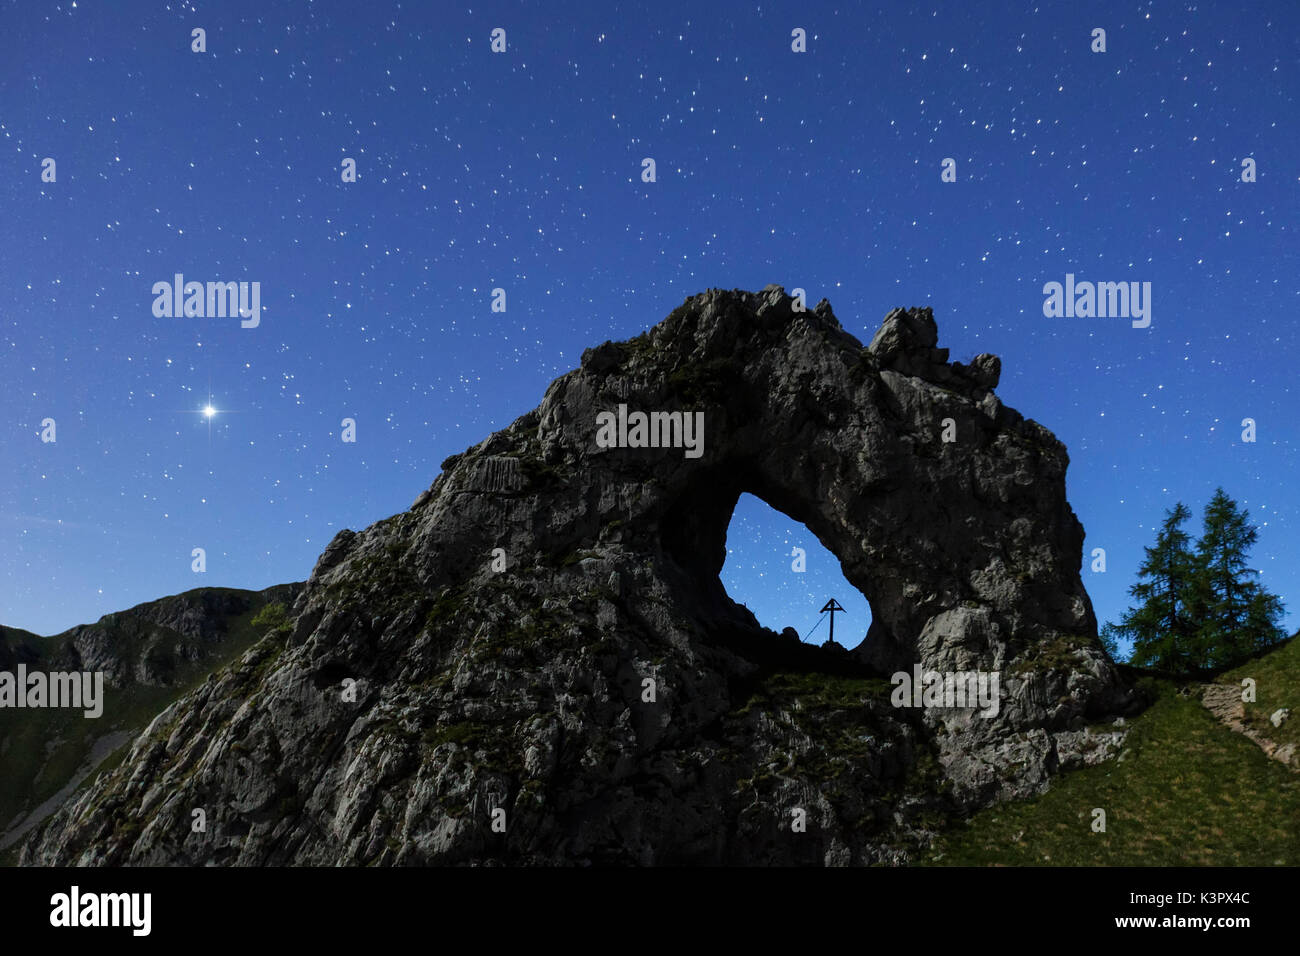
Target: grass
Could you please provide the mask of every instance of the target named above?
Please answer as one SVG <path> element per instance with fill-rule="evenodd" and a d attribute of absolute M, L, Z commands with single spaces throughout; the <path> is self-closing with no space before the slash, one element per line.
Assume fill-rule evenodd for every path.
<path fill-rule="evenodd" d="M 1058 635 L 1048 642 L 1031 650 L 1032 656 L 1026 655 L 1010 668 L 1010 674 L 1019 676 L 1029 672 L 1053 670 L 1070 670 L 1079 664 L 1078 653 L 1080 647 L 1085 646 L 1087 638 L 1080 636 Z"/>
<path fill-rule="evenodd" d="M 945 833 L 925 863 L 932 865 L 1197 866 L 1300 865 L 1300 776 L 1265 755 L 1253 742 L 1221 725 L 1194 696 L 1181 696 L 1172 682 L 1157 682 L 1159 696 L 1151 708 L 1134 720 L 1119 759 L 1064 775 L 1048 792 L 1034 799 L 991 807 Z M 1106 832 L 1092 832 L 1094 807 L 1106 810 Z"/>
<path fill-rule="evenodd" d="M 1260 658 L 1225 673 L 1215 683 L 1228 683 L 1240 689 L 1243 678 L 1253 678 L 1256 683 L 1256 701 L 1244 703 L 1244 723 L 1264 737 L 1281 745 L 1294 744 L 1300 751 L 1300 641 L 1293 639 Z M 1271 715 L 1281 708 L 1290 709 L 1290 716 L 1278 727 L 1274 727 L 1270 720 Z"/>
<path fill-rule="evenodd" d="M 757 706 L 767 710 L 798 704 L 804 708 L 832 711 L 860 710 L 864 701 L 871 699 L 888 701 L 891 685 L 886 679 L 871 677 L 852 677 L 809 672 L 783 672 L 770 675 L 757 686 L 735 716 L 743 716 Z"/>

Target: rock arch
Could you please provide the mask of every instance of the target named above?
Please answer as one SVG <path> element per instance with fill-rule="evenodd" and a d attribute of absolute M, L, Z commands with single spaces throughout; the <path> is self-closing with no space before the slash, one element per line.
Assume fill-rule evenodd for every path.
<path fill-rule="evenodd" d="M 1097 639 L 1095 618 L 1081 580 L 1083 531 L 1065 499 L 1066 450 L 1048 430 L 1004 406 L 994 393 L 1001 365 L 991 354 L 950 364 L 929 309 L 893 310 L 867 347 L 843 330 L 825 300 L 806 312 L 775 285 L 756 293 L 714 290 L 691 298 L 645 335 L 584 351 L 580 367 L 551 383 L 539 407 L 443 465 L 442 473 L 407 511 L 330 541 L 292 609 L 290 635 L 263 643 L 172 707 L 134 744 L 127 758 L 33 833 L 21 859 L 46 864 L 594 862 L 794 862 L 812 854 L 828 862 L 899 862 L 918 832 L 907 815 L 926 805 L 959 810 L 1042 789 L 1056 768 L 1099 758 L 1084 719 L 1126 705 L 1126 693 Z M 902 712 L 874 691 L 808 701 L 807 724 L 788 706 L 754 712 L 745 683 L 762 669 L 735 634 L 776 642 L 720 585 L 726 530 L 740 493 L 748 491 L 807 527 L 840 560 L 845 577 L 869 598 L 874 622 L 859 656 L 876 671 L 987 671 L 1001 674 L 1001 708 L 986 720 L 969 711 Z M 703 447 L 638 447 L 598 440 L 602 414 L 703 414 Z M 788 808 L 812 807 L 825 843 L 788 839 Z M 480 824 L 485 800 L 510 802 L 511 831 L 499 840 Z M 936 752 L 949 789 L 914 773 L 920 750 Z M 211 807 L 208 836 L 191 840 L 182 808 Z M 838 739 L 851 741 L 828 773 L 821 761 Z M 850 735 L 825 734 L 826 720 L 854 727 Z M 658 690 L 652 705 L 641 697 L 647 676 Z M 111 806 L 120 825 L 105 828 L 102 807 Z M 356 686 L 349 701 L 337 692 L 342 677 Z M 801 770 L 791 748 L 813 762 Z"/>
<path fill-rule="evenodd" d="M 596 510 L 593 525 L 624 515 L 621 539 L 629 549 L 664 560 L 682 604 L 706 620 L 727 614 L 713 587 L 725 556 L 725 533 L 738 496 L 748 491 L 805 526 L 841 561 L 845 577 L 868 597 L 874 612 L 863 654 L 878 671 L 1016 669 L 1050 685 L 1011 703 L 1007 719 L 1022 725 L 1062 723 L 1110 700 L 1115 674 L 1096 639 L 1096 621 L 1080 576 L 1084 532 L 1065 498 L 1066 449 L 1047 429 L 1003 405 L 994 393 L 1001 367 L 995 355 L 979 355 L 968 365 L 949 362 L 930 309 L 893 310 L 867 347 L 842 329 L 825 299 L 812 311 L 796 312 L 791 298 L 774 285 L 757 294 L 714 290 L 689 300 L 643 338 L 587 350 L 580 369 L 554 383 L 539 410 L 535 432 L 542 460 L 576 475 Z M 595 448 L 591 437 L 596 414 L 622 404 L 630 410 L 705 410 L 705 451 L 697 460 L 666 448 Z M 941 441 L 946 418 L 955 429 L 955 441 Z"/>

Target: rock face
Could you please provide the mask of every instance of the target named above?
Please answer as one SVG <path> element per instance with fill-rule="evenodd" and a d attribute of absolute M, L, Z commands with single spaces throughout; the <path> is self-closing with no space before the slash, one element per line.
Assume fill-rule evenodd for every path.
<path fill-rule="evenodd" d="M 890 312 L 868 348 L 842 329 L 825 300 L 808 312 L 774 285 L 758 293 L 711 291 L 691 298 L 645 335 L 585 351 L 580 367 L 553 382 L 538 409 L 455 457 L 408 511 L 333 539 L 292 608 L 288 638 L 271 637 L 155 720 L 125 761 L 27 840 L 23 862 L 68 864 L 813 863 L 903 862 L 924 845 L 935 822 L 993 801 L 1042 791 L 1056 770 L 1100 759 L 1108 749 L 1083 724 L 1127 705 L 1080 579 L 1083 531 L 1065 499 L 1066 449 L 1049 431 L 999 402 L 997 357 L 950 364 L 929 309 Z M 720 585 L 729 518 L 746 491 L 808 526 L 870 602 L 874 618 L 865 643 L 850 655 L 801 646 L 762 628 Z M 888 675 L 923 671 L 997 673 L 1001 684 L 996 717 L 963 707 L 893 707 Z M 652 419 L 659 447 L 637 447 L 636 413 L 702 413 L 702 432 L 682 428 L 700 418 Z M 192 833 L 192 809 L 206 810 L 207 832 Z"/>

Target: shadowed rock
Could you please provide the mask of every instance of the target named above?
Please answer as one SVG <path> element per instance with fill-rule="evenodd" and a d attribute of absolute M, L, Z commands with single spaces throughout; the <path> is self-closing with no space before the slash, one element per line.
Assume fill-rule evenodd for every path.
<path fill-rule="evenodd" d="M 1001 371 L 995 355 L 950 365 L 930 309 L 893 310 L 867 348 L 842 328 L 825 300 L 804 312 L 777 286 L 755 293 L 713 290 L 692 298 L 643 336 L 586 350 L 579 368 L 552 382 L 538 408 L 443 465 L 443 471 L 407 512 L 334 538 L 293 608 L 293 632 L 284 646 L 264 645 L 159 717 L 121 765 L 27 841 L 24 861 L 48 863 L 855 863 L 904 861 L 929 840 L 925 813 L 954 813 L 1044 789 L 1055 770 L 1100 758 L 1084 722 L 1125 704 L 1080 578 L 1083 530 L 1065 499 L 1066 448 L 1046 429 L 1003 405 L 993 392 Z M 746 491 L 809 527 L 872 605 L 872 627 L 857 651 L 833 654 L 781 639 L 728 598 L 719 579 L 732 509 Z M 893 708 L 884 676 L 923 671 L 998 673 L 1002 695 L 995 718 L 970 708 Z M 691 458 L 682 447 L 612 447 L 596 440 L 606 412 L 632 432 L 635 413 L 703 413 L 702 454 Z M 208 833 L 190 833 L 189 809 L 207 807 Z M 808 833 L 791 833 L 790 810 L 808 810 Z M 651 419 L 671 446 L 672 417 Z M 505 809 L 505 833 L 492 830 L 492 810 Z"/>

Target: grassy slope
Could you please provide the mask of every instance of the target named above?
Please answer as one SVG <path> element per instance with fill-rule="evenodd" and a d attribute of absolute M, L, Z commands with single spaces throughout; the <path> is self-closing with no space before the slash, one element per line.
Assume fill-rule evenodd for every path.
<path fill-rule="evenodd" d="M 1131 723 L 1131 732 L 1117 760 L 1064 775 L 1047 794 L 1028 801 L 992 807 L 949 831 L 925 863 L 943 865 L 1300 865 L 1300 775 L 1266 756 L 1255 743 L 1223 726 L 1202 706 L 1197 695 L 1181 696 L 1175 684 L 1159 680 L 1157 703 Z M 1286 690 L 1279 680 L 1278 700 L 1297 696 L 1295 648 L 1286 648 L 1245 667 L 1264 686 L 1263 676 L 1293 675 Z M 1106 833 L 1092 832 L 1093 807 L 1106 810 Z M 1269 660 L 1285 652 L 1285 661 Z"/>
<path fill-rule="evenodd" d="M 1256 682 L 1257 701 L 1244 704 L 1245 723 L 1264 737 L 1281 745 L 1292 743 L 1300 750 L 1300 639 L 1293 638 L 1280 648 L 1258 659 L 1224 674 L 1216 682 L 1240 687 L 1243 678 L 1253 678 Z M 1289 708 L 1291 715 L 1280 727 L 1274 728 L 1268 718 L 1280 708 Z M 1300 819 L 1295 826 L 1300 829 Z"/>
<path fill-rule="evenodd" d="M 164 708 L 251 647 L 263 635 L 251 623 L 264 603 L 254 592 L 251 610 L 227 619 L 226 632 L 219 649 L 202 662 L 180 664 L 173 674 L 173 683 L 168 687 L 130 686 L 122 689 L 104 686 L 104 716 L 95 720 L 84 719 L 81 712 L 64 709 L 0 710 L 0 763 L 3 767 L 3 784 L 0 788 L 0 829 L 7 828 L 19 813 L 29 811 L 63 788 L 87 759 L 95 740 L 115 731 L 130 731 L 133 739 Z M 125 744 L 104 760 L 102 767 L 119 762 L 127 748 Z M 0 864 L 14 863 L 16 846 L 0 854 Z"/>

